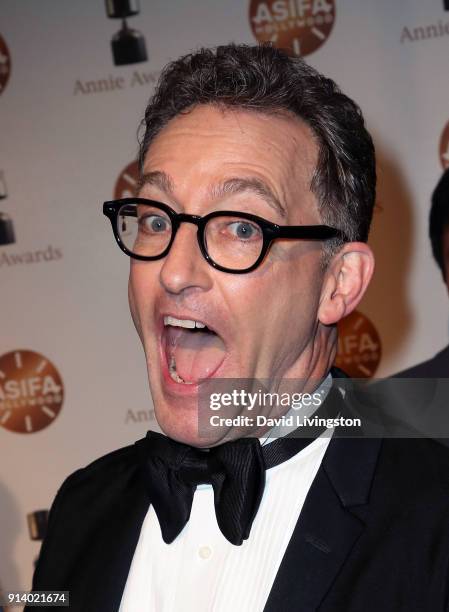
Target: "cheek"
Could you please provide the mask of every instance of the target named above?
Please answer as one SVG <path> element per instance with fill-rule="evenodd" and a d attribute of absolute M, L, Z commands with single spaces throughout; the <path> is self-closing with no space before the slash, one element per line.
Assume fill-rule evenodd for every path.
<path fill-rule="evenodd" d="M 278 259 L 266 262 L 266 265 L 247 276 L 236 277 L 223 284 L 220 291 L 231 319 L 238 330 L 241 338 L 246 338 L 240 348 L 250 350 L 261 350 L 262 346 L 266 348 L 287 344 L 292 336 L 298 337 L 306 326 L 314 325 L 318 296 L 311 285 L 312 281 L 317 285 L 318 270 L 310 270 L 310 262 L 304 262 L 302 257 L 301 263 Z"/>
<path fill-rule="evenodd" d="M 150 273 L 140 262 L 131 263 L 128 287 L 128 296 L 130 309 L 133 320 L 139 334 L 141 331 L 141 321 L 148 319 L 149 310 L 152 308 L 151 300 L 154 295 L 154 275 Z"/>
<path fill-rule="evenodd" d="M 135 302 L 138 307 L 147 302 L 150 296 L 154 294 L 154 286 L 157 278 L 156 273 L 148 264 L 148 262 L 141 262 L 133 260 L 130 267 L 129 284 L 130 290 L 134 297 Z"/>
<path fill-rule="evenodd" d="M 273 333 L 273 342 L 288 345 L 299 343 L 311 334 L 316 322 L 321 289 L 322 273 L 319 257 L 316 252 L 307 252 L 295 261 L 285 262 L 278 262 L 273 266 L 271 279 L 263 295 L 259 295 L 258 308 L 266 314 L 266 325 Z"/>
<path fill-rule="evenodd" d="M 130 275 L 128 285 L 128 299 L 130 310 L 131 315 L 134 325 L 139 336 L 142 340 L 142 327 L 140 321 L 139 311 L 137 306 L 137 302 L 135 293 L 134 284 L 131 280 L 131 273 Z"/>
<path fill-rule="evenodd" d="M 261 267 L 246 275 L 225 275 L 217 285 L 221 300 L 226 306 L 226 310 L 233 325 L 238 328 L 242 338 L 246 337 L 246 342 L 256 343 L 260 340 L 267 341 L 267 336 L 286 339 L 291 333 L 286 334 L 286 329 L 298 334 L 298 328 L 310 327 L 315 324 L 323 273 L 321 267 L 321 251 L 315 247 L 309 248 L 303 245 L 286 251 L 291 244 L 275 250 Z"/>

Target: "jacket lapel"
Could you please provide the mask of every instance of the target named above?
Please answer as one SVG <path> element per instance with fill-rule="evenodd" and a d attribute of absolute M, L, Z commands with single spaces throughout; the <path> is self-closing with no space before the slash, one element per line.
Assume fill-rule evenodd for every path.
<path fill-rule="evenodd" d="M 365 525 L 355 514 L 356 507 L 367 503 L 371 484 L 381 444 L 380 440 L 333 438 L 330 443 L 320 468 L 309 492 L 302 511 L 282 561 L 265 607 L 264 612 L 277 612 L 291 610 L 306 612 L 311 612 L 317 609 L 331 586 L 339 571 L 350 555 L 351 550 L 363 531 Z M 350 510 L 354 507 L 354 513 Z"/>

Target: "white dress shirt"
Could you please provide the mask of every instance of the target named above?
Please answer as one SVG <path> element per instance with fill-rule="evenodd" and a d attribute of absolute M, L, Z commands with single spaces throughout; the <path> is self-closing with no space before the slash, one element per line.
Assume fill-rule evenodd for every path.
<path fill-rule="evenodd" d="M 163 541 L 159 524 L 154 508 L 150 506 L 142 527 L 121 602 L 120 612 L 234 612 L 242 610 L 249 612 L 262 611 L 265 605 L 281 562 L 308 493 L 326 451 L 330 439 L 329 430 L 290 459 L 266 471 L 266 483 L 260 506 L 252 526 L 249 538 L 240 546 L 233 545 L 224 537 L 218 527 L 215 514 L 213 491 L 211 485 L 201 485 L 195 492 L 189 521 L 175 540 L 169 545 Z"/>

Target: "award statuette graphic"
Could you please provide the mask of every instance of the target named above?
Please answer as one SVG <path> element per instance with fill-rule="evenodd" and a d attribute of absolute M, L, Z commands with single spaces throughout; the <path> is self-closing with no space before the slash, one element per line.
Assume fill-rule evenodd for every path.
<path fill-rule="evenodd" d="M 45 537 L 47 529 L 49 510 L 38 510 L 27 514 L 27 520 L 28 528 L 30 539 L 34 541 L 38 541 L 42 542 Z M 34 562 L 34 566 L 36 566 L 38 560 L 38 556 Z"/>
<path fill-rule="evenodd" d="M 5 354 L 0 357 L 0 426 L 14 432 L 27 434 L 36 432 L 45 428 L 53 422 L 61 410 L 64 397 L 64 389 L 61 377 L 55 366 L 43 355 L 30 350 L 16 350 Z"/>
<path fill-rule="evenodd" d="M 15 242 L 15 234 L 12 220 L 7 214 L 0 211 L 0 246 L 11 244 Z M 0 200 L 3 200 L 7 198 L 7 191 L 6 184 L 3 171 L 0 171 Z"/>
<path fill-rule="evenodd" d="M 140 13 L 139 0 L 106 0 L 106 11 L 109 18 L 122 20 L 122 27 L 113 37 L 111 43 L 114 65 L 125 65 L 138 63 L 148 61 L 145 40 L 142 34 L 136 30 L 129 28 L 125 19 L 137 15 Z"/>

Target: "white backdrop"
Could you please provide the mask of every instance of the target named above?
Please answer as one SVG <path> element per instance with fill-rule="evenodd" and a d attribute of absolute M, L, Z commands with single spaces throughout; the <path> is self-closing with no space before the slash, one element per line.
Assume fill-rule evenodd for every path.
<path fill-rule="evenodd" d="M 1 335 L 0 340 L 0 389 L 4 354 L 30 350 L 52 363 L 63 380 L 64 398 L 59 414 L 38 431 L 13 432 L 0 396 L 0 586 L 6 589 L 30 588 L 33 561 L 40 546 L 29 538 L 25 515 L 49 507 L 59 485 L 70 472 L 109 451 L 140 438 L 149 427 L 155 427 L 142 352 L 126 306 L 128 262 L 114 242 L 109 223 L 101 212 L 101 202 L 112 197 L 119 174 L 137 155 L 136 130 L 157 75 L 166 62 L 197 47 L 230 42 L 255 42 L 249 16 L 250 0 L 141 0 L 141 12 L 128 22 L 145 36 L 149 60 L 136 65 L 114 66 L 109 42 L 121 23 L 107 18 L 102 0 L 2 0 L 0 33 L 9 51 L 8 61 L 0 43 L 0 84 L 10 67 L 9 81 L 0 89 L 0 132 L 1 136 L 0 189 L 8 195 L 0 200 L 0 210 L 12 220 L 17 241 L 0 246 Z M 427 233 L 429 197 L 443 169 L 439 143 L 449 118 L 447 67 L 449 59 L 449 12 L 444 11 L 443 0 L 377 0 L 299 0 L 295 10 L 334 7 L 336 20 L 326 40 L 309 34 L 320 38 L 321 46 L 306 58 L 313 66 L 331 77 L 361 105 L 376 144 L 379 160 L 379 192 L 371 242 L 378 260 L 376 276 L 360 310 L 371 322 L 381 338 L 382 358 L 376 375 L 386 375 L 431 356 L 448 342 L 448 308 L 446 291 L 432 258 Z M 20 371 L 10 374 L 4 370 L 4 379 L 20 380 Z M 27 420 L 23 427 L 33 428 L 36 421 Z M 259 15 L 271 14 L 266 6 Z"/>

